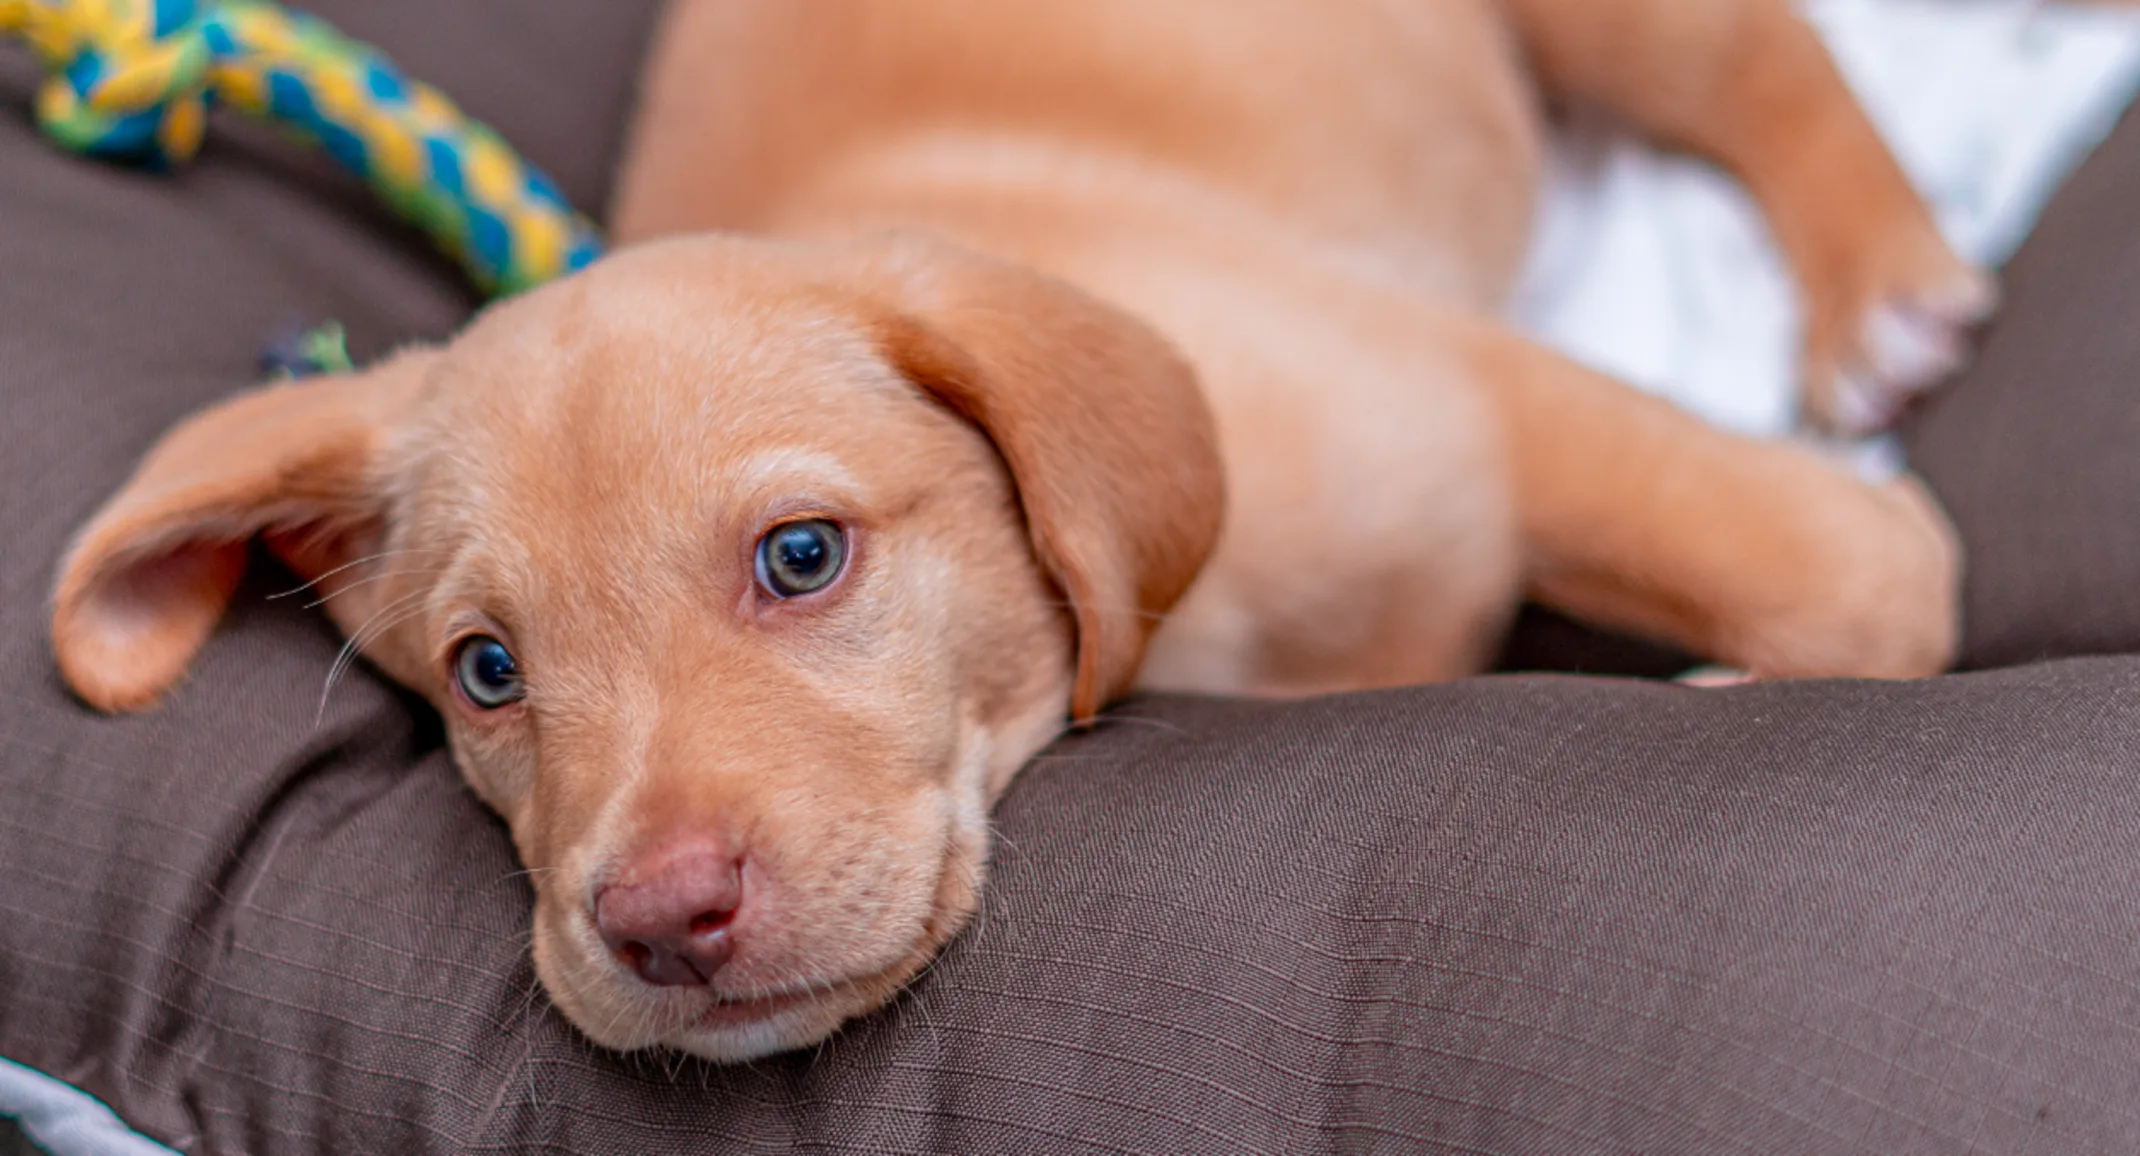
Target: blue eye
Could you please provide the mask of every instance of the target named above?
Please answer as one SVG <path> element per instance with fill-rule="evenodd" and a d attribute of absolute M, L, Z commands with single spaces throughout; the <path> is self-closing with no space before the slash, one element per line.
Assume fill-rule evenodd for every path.
<path fill-rule="evenodd" d="M 522 698 L 525 691 L 516 661 L 504 644 L 491 636 L 477 635 L 462 642 L 456 651 L 453 664 L 455 678 L 463 694 L 477 707 L 487 711 L 501 708 Z"/>
<path fill-rule="evenodd" d="M 839 574 L 843 565 L 846 546 L 844 531 L 836 524 L 822 519 L 784 524 L 771 529 L 759 542 L 756 563 L 758 581 L 766 591 L 779 598 L 789 598 L 825 589 Z"/>

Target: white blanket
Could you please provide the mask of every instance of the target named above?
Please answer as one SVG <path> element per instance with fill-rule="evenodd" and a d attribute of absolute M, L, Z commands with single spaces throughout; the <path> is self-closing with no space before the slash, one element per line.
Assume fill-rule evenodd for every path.
<path fill-rule="evenodd" d="M 1580 117 L 1557 142 L 1531 262 L 1514 305 L 1517 324 L 1556 348 L 1738 432 L 1768 436 L 1791 433 L 1797 412 L 1798 306 L 1795 287 L 1758 211 L 1740 187 L 1703 162 L 1653 149 L 1601 117 Z M 1803 0 L 1801 8 L 1821 31 L 1845 76 L 1929 202 L 1956 251 L 1987 268 L 2011 257 L 2062 179 L 2101 141 L 2140 86 L 2140 11 L 2018 0 Z M 1868 463 L 1888 459 L 1878 446 Z"/>
<path fill-rule="evenodd" d="M 0 1117 L 15 1118 L 24 1134 L 41 1148 L 58 1156 L 178 1156 L 173 1150 L 157 1144 L 127 1128 L 107 1106 L 90 1095 L 25 1066 L 0 1057 Z"/>

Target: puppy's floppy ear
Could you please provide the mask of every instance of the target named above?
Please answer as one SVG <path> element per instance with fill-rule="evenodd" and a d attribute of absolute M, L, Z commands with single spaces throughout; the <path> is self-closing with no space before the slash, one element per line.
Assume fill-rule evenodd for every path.
<path fill-rule="evenodd" d="M 1037 558 L 1071 603 L 1077 631 L 1077 666 L 1071 714 L 1084 722 L 1132 686 L 1152 632 L 1192 582 L 1214 547 L 1223 515 L 1224 481 L 1213 422 L 1191 367 L 1167 342 L 1141 322 L 1059 281 L 1024 268 L 940 244 L 903 239 L 872 244 L 863 258 L 871 282 L 882 287 L 881 313 L 874 321 L 890 360 L 920 387 L 979 426 L 992 440 L 1013 475 Z"/>
<path fill-rule="evenodd" d="M 370 370 L 274 386 L 241 395 L 189 418 L 160 439 L 125 486 L 82 529 L 61 567 L 54 596 L 53 641 L 61 673 L 87 703 L 107 711 L 147 707 L 174 683 L 215 626 L 242 575 L 251 538 L 264 533 L 277 554 L 310 580 L 375 551 L 383 531 L 384 502 L 373 470 L 394 421 L 421 388 L 435 353 L 419 350 L 402 353 Z M 336 606 L 338 620 L 359 611 Z"/>

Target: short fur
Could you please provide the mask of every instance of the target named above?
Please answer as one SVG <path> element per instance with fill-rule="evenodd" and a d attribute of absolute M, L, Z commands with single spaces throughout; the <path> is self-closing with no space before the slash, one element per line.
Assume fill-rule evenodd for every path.
<path fill-rule="evenodd" d="M 598 1042 L 739 1059 L 809 1043 L 890 997 L 971 916 L 987 852 L 987 813 L 1013 773 L 1063 726 L 1135 686 L 1292 696 L 1447 678 L 1478 670 L 1524 594 L 1766 676 L 1926 676 L 1945 667 L 1956 643 L 1959 552 L 1944 517 L 1914 481 L 1869 486 L 1807 449 L 1728 436 L 1528 343 L 1494 320 L 1525 250 L 1548 101 L 1593 99 L 1738 171 L 1767 209 L 1807 295 L 1810 414 L 1831 427 L 1870 428 L 1960 353 L 1959 330 L 1990 307 L 1989 281 L 1957 259 L 1786 0 L 1079 0 L 681 0 L 661 35 L 618 201 L 619 253 L 586 273 L 491 308 L 456 341 L 361 373 L 247 394 L 179 426 L 81 536 L 58 581 L 53 638 L 68 680 L 94 706 L 133 710 L 167 692 L 215 624 L 256 533 L 329 595 L 328 609 L 366 657 L 439 705 L 467 779 L 507 819 L 536 886 L 535 961 L 557 1004 Z M 685 846 L 732 848 L 740 879 L 731 957 L 704 986 L 652 987 L 603 943 L 592 909 L 605 884 L 649 873 Z M 751 557 L 767 528 L 803 516 L 848 526 L 854 554 L 832 589 L 784 602 L 764 596 Z M 526 701 L 484 713 L 452 688 L 453 645 L 478 631 L 508 641 L 526 670 Z"/>

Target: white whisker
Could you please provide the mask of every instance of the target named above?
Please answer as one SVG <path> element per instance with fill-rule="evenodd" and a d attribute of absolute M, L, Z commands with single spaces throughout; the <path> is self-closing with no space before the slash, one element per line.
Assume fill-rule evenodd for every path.
<path fill-rule="evenodd" d="M 321 724 L 332 689 L 341 676 L 354 662 L 363 647 L 405 621 L 423 612 L 428 590 L 421 590 L 401 597 L 383 607 L 353 633 L 342 648 L 325 679 L 317 709 L 314 726 Z M 389 615 L 393 615 L 388 621 L 380 622 Z"/>
<path fill-rule="evenodd" d="M 420 575 L 435 575 L 439 571 L 435 568 L 385 571 L 352 581 L 339 587 L 335 591 L 304 604 L 304 609 L 316 609 L 346 594 L 373 583 L 392 578 Z"/>
<path fill-rule="evenodd" d="M 355 559 L 335 567 L 292 589 L 268 595 L 266 600 L 276 600 L 295 595 L 309 589 L 330 577 L 355 567 L 390 558 L 413 554 L 441 554 L 445 551 L 426 549 L 407 548 L 381 552 Z"/>

